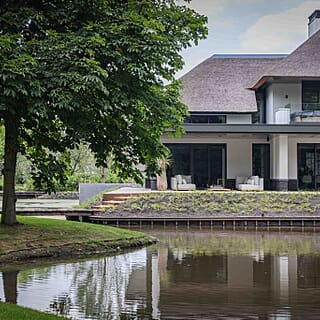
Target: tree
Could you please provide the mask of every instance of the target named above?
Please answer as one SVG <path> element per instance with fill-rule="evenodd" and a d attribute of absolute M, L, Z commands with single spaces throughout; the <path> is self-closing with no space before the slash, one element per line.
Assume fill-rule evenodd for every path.
<path fill-rule="evenodd" d="M 177 134 L 181 133 L 183 119 L 186 114 L 186 107 L 179 99 L 180 83 L 174 79 L 174 74 L 184 65 L 180 50 L 190 46 L 206 36 L 206 18 L 185 6 L 183 1 L 163 0 L 2 0 L 0 6 L 0 115 L 5 127 L 4 184 L 2 223 L 9 224 L 16 223 L 14 181 L 17 151 L 25 154 L 33 163 L 33 179 L 38 183 L 46 186 L 47 191 L 54 191 L 54 181 L 64 181 L 68 173 L 70 157 L 66 148 L 76 148 L 82 142 L 87 143 L 97 159 L 97 166 L 104 165 L 106 157 L 111 153 L 118 169 L 123 177 L 131 177 L 141 181 L 141 175 L 137 167 L 138 163 L 144 164 L 153 163 L 166 152 L 160 141 L 160 136 L 170 129 Z"/>

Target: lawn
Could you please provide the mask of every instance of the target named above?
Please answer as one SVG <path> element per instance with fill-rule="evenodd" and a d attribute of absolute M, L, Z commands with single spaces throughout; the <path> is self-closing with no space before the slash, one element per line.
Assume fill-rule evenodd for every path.
<path fill-rule="evenodd" d="M 3 303 L 0 302 L 0 319 L 3 320 L 15 320 L 19 319 L 24 320 L 60 320 L 67 319 L 69 318 L 60 317 L 53 315 L 45 313 L 42 313 L 28 308 L 24 308 L 16 305 L 11 304 Z"/>
<path fill-rule="evenodd" d="M 69 221 L 30 217 L 18 217 L 19 224 L 14 226 L 8 226 L 0 225 L 0 263 L 4 263 L 31 257 L 34 258 L 38 256 L 65 256 L 70 254 L 74 256 L 100 252 L 108 252 L 110 249 L 131 247 L 150 243 L 151 238 L 141 233 L 133 231 L 99 225 Z"/>

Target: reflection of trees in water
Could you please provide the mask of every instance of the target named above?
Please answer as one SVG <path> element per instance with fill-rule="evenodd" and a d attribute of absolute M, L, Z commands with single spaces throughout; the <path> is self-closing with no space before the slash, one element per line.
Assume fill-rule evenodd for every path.
<path fill-rule="evenodd" d="M 17 280 L 19 271 L 6 271 L 2 273 L 3 281 L 4 292 L 5 298 L 5 302 L 7 302 L 15 304 L 17 303 Z"/>
<path fill-rule="evenodd" d="M 47 267 L 43 267 L 25 270 L 20 271 L 19 273 L 18 280 L 20 286 L 22 283 L 26 283 L 34 280 L 35 279 L 39 280 L 43 280 L 47 279 L 54 270 L 56 266 L 51 266 Z"/>
<path fill-rule="evenodd" d="M 96 317 L 100 319 L 113 319 L 118 318 L 122 311 L 136 313 L 139 306 L 139 301 L 127 303 L 125 298 L 130 276 L 133 270 L 137 268 L 145 268 L 146 264 L 146 249 L 135 252 L 116 256 L 108 257 L 102 259 L 76 264 L 73 273 L 73 281 L 72 279 L 73 290 L 76 294 L 74 303 L 79 306 L 82 313 L 87 317 Z"/>
<path fill-rule="evenodd" d="M 53 299 L 52 303 L 50 303 L 50 311 L 51 311 L 57 315 L 65 315 L 69 314 L 71 305 L 72 305 L 71 300 L 71 298 L 66 294 L 64 295 L 60 295 L 59 297 Z"/>
<path fill-rule="evenodd" d="M 25 296 L 27 292 L 35 292 L 35 295 L 48 286 L 48 291 L 43 291 L 44 301 L 48 301 L 47 308 L 44 304 L 43 309 L 54 313 L 58 315 L 71 316 L 76 319 L 86 318 L 103 319 L 119 319 L 121 313 L 126 311 L 127 315 L 125 318 L 130 319 L 130 314 L 135 315 L 138 313 L 144 314 L 145 310 L 145 301 L 139 297 L 126 300 L 128 285 L 131 275 L 134 270 L 141 269 L 146 270 L 146 248 L 135 252 L 105 258 L 101 259 L 75 263 L 63 264 L 54 265 L 50 267 L 32 269 L 21 271 L 2 272 L 2 277 L 6 302 L 17 303 L 18 288 L 22 290 L 21 297 Z M 29 302 L 31 297 L 27 294 Z M 137 319 L 137 315 L 133 318 Z M 35 308 L 36 306 L 29 305 Z"/>

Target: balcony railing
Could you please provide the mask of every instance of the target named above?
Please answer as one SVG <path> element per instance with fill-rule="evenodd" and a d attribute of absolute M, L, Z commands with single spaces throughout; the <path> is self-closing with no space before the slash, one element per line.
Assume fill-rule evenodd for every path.
<path fill-rule="evenodd" d="M 320 110 L 314 110 L 312 111 L 308 111 L 294 112 L 290 114 L 291 122 L 320 122 Z"/>
<path fill-rule="evenodd" d="M 281 123 L 312 122 L 320 122 L 320 103 L 303 103 L 299 104 L 288 104 L 285 106 L 277 109 L 275 113 L 275 123 Z M 294 110 L 300 110 L 298 111 L 292 111 Z"/>

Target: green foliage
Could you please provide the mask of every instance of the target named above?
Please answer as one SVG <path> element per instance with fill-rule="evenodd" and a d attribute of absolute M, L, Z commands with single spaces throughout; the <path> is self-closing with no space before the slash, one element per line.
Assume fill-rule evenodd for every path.
<path fill-rule="evenodd" d="M 106 160 L 107 168 L 97 168 L 94 155 L 86 144 L 80 143 L 76 149 L 68 150 L 70 154 L 70 159 L 69 170 L 71 173 L 67 178 L 64 185 L 55 180 L 54 189 L 57 191 L 74 191 L 78 189 L 79 183 L 98 183 L 105 182 L 109 183 L 124 182 L 118 175 L 113 163 L 112 157 L 110 157 Z M 17 156 L 16 175 L 15 179 L 16 185 L 16 190 L 36 190 L 32 176 L 32 162 L 24 155 L 19 152 Z M 3 158 L 4 152 L 4 127 L 0 125 L 0 157 Z M 37 185 L 41 190 L 45 189 L 45 185 Z M 3 165 L 1 162 L 0 165 L 2 171 Z M 2 178 L 0 184 L 0 189 L 2 186 Z"/>
<path fill-rule="evenodd" d="M 70 318 L 60 317 L 55 315 L 44 313 L 27 308 L 11 304 L 0 302 L 0 309 L 1 319 L 4 320 L 13 320 L 17 319 L 32 320 L 61 320 L 68 319 Z"/>
<path fill-rule="evenodd" d="M 113 155 L 115 167 L 122 178 L 132 177 L 138 180 L 142 178 L 136 164 L 145 164 L 154 162 L 165 153 L 159 137 L 170 128 L 177 134 L 182 132 L 182 123 L 187 110 L 179 99 L 180 83 L 174 80 L 174 74 L 184 66 L 180 51 L 204 38 L 207 33 L 205 17 L 173 0 L 139 1 L 117 1 L 113 0 L 95 1 L 12 1 L 1 1 L 0 10 L 0 117 L 6 121 L 9 114 L 18 126 L 19 151 L 33 162 L 32 176 L 36 186 L 53 192 L 58 183 L 66 183 L 67 175 L 72 175 L 70 168 L 70 152 L 66 151 L 86 142 L 96 157 L 98 166 L 106 166 L 105 161 L 109 154 Z M 164 86 L 164 79 L 169 84 Z"/>
<path fill-rule="evenodd" d="M 182 192 L 156 193 L 130 199 L 124 203 L 119 205 L 115 208 L 107 209 L 109 211 L 120 214 L 123 212 L 137 212 L 144 214 L 163 213 L 167 215 L 173 214 L 200 215 L 202 213 L 206 215 L 250 215 L 254 214 L 258 215 L 265 214 L 319 214 L 320 204 L 319 192 L 263 192 L 257 193 L 232 191 L 232 192 L 219 193 L 208 191 L 193 191 L 191 192 Z"/>

